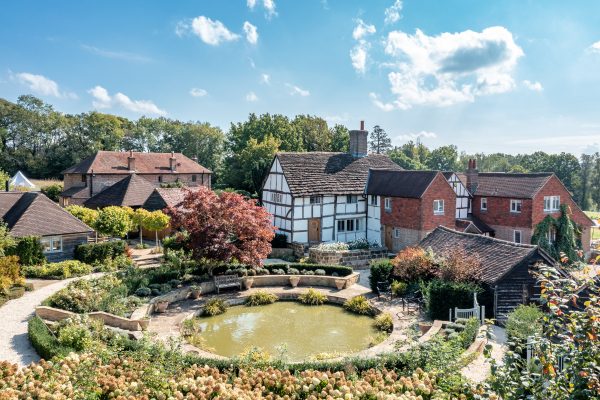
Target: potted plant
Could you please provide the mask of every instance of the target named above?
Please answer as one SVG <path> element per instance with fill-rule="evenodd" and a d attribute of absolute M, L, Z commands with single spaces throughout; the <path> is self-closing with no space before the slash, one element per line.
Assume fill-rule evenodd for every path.
<path fill-rule="evenodd" d="M 335 279 L 335 284 L 337 289 L 340 290 L 344 289 L 344 288 L 346 285 L 346 280 L 344 279 Z"/>
<path fill-rule="evenodd" d="M 190 288 L 190 294 L 193 299 L 198 299 L 201 295 L 202 291 L 200 286 L 196 285 L 192 285 Z"/>
<path fill-rule="evenodd" d="M 253 285 L 254 279 L 252 276 L 249 276 L 244 279 L 244 285 L 246 289 L 251 289 L 252 285 Z"/>
<path fill-rule="evenodd" d="M 298 276 L 290 276 L 289 279 L 290 285 L 295 288 L 298 284 L 300 280 L 300 277 Z"/>
<path fill-rule="evenodd" d="M 422 335 L 426 334 L 431 328 L 432 327 L 432 323 L 428 322 L 419 322 L 419 328 Z"/>
<path fill-rule="evenodd" d="M 155 304 L 155 311 L 159 313 L 163 313 L 167 310 L 169 303 L 167 300 L 157 300 Z"/>
<path fill-rule="evenodd" d="M 148 327 L 149 327 L 150 319 L 149 317 L 143 317 L 143 318 L 138 320 L 138 323 L 142 331 L 147 331 Z"/>

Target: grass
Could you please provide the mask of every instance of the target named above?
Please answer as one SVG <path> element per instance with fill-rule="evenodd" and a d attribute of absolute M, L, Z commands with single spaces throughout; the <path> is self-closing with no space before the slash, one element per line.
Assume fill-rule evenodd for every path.
<path fill-rule="evenodd" d="M 62 185 L 63 184 L 63 180 L 53 179 L 30 179 L 30 180 L 37 188 L 41 189 L 47 186 L 53 185 L 54 184 L 58 184 Z"/>
<path fill-rule="evenodd" d="M 600 222 L 600 212 L 590 211 L 585 211 L 586 215 L 592 219 Z M 600 240 L 600 229 L 592 229 L 592 240 Z"/>

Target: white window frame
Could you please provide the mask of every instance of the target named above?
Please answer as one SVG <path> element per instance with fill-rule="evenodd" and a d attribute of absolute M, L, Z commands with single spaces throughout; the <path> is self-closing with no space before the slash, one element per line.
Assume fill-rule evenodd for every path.
<path fill-rule="evenodd" d="M 394 238 L 399 239 L 400 237 L 400 229 L 398 228 L 394 228 Z"/>
<path fill-rule="evenodd" d="M 358 196 L 356 195 L 346 195 L 346 203 L 349 204 L 357 204 L 358 202 Z"/>
<path fill-rule="evenodd" d="M 551 196 L 544 196 L 544 212 L 553 213 L 551 212 L 556 212 L 560 210 L 560 204 L 561 204 L 559 195 L 555 195 Z"/>
<path fill-rule="evenodd" d="M 435 199 L 433 202 L 433 211 L 434 215 L 444 215 L 444 200 L 442 199 Z"/>
<path fill-rule="evenodd" d="M 522 231 L 520 230 L 514 230 L 513 233 L 513 242 L 515 243 L 522 244 Z M 519 240 L 520 241 L 515 240 L 517 239 L 517 234 L 518 232 Z"/>
<path fill-rule="evenodd" d="M 321 204 L 322 202 L 322 196 L 316 195 L 314 196 L 310 196 L 309 198 L 309 202 L 311 205 L 316 204 Z"/>
<path fill-rule="evenodd" d="M 384 197 L 384 207 L 387 212 L 388 210 L 388 212 L 392 210 L 392 199 L 390 197 L 386 197 L 385 199 Z"/>
<path fill-rule="evenodd" d="M 47 254 L 58 253 L 63 252 L 63 243 L 62 236 L 50 236 L 46 237 L 43 237 L 39 240 L 43 247 L 43 253 Z M 55 245 L 58 243 L 58 246 Z"/>
<path fill-rule="evenodd" d="M 522 200 L 520 199 L 511 199 L 510 202 L 510 212 L 516 214 L 517 214 L 521 213 L 522 209 Z"/>
<path fill-rule="evenodd" d="M 486 197 L 482 197 L 480 201 L 480 210 L 483 211 L 487 211 L 488 209 L 488 204 L 487 199 Z"/>
<path fill-rule="evenodd" d="M 337 232 L 340 233 L 349 233 L 358 232 L 360 229 L 360 218 L 351 218 L 349 219 L 343 219 L 337 220 Z"/>
<path fill-rule="evenodd" d="M 370 205 L 373 206 L 378 206 L 378 196 L 376 195 L 371 195 L 370 198 Z"/>

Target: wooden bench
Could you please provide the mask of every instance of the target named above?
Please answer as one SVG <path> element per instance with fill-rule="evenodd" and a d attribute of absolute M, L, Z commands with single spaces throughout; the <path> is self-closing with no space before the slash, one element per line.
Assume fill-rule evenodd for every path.
<path fill-rule="evenodd" d="M 222 275 L 220 276 L 215 276 L 214 281 L 217 293 L 220 293 L 220 289 L 223 288 L 237 287 L 241 291 L 241 279 L 236 275 Z"/>

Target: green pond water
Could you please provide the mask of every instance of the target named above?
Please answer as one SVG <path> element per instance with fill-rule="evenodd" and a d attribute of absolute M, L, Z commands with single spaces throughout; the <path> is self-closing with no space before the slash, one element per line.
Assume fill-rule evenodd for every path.
<path fill-rule="evenodd" d="M 212 317 L 199 317 L 201 331 L 200 335 L 204 338 L 207 347 L 214 349 L 216 354 L 231 357 L 238 355 L 251 347 L 258 347 L 275 357 L 280 356 L 282 345 L 285 349 L 284 355 L 291 361 L 300 361 L 319 353 L 352 353 L 368 348 L 368 336 L 374 336 L 378 333 L 373 327 L 373 317 L 356 315 L 345 311 L 342 307 L 333 305 L 307 306 L 297 302 L 280 301 L 273 304 L 253 307 L 241 306 L 230 307 L 224 314 Z"/>

